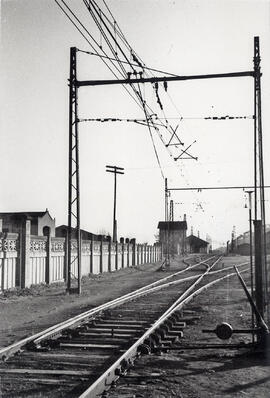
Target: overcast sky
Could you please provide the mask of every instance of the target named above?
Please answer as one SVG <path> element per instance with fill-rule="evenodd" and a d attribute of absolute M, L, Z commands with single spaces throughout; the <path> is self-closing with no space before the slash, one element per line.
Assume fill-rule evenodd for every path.
<path fill-rule="evenodd" d="M 1 0 L 1 154 L 0 161 L 1 211 L 34 211 L 48 209 L 59 225 L 67 222 L 68 154 L 68 101 L 69 49 L 72 45 L 83 50 L 89 50 L 89 46 L 61 11 L 54 0 Z M 270 89 L 270 2 L 265 0 L 174 0 L 107 0 L 108 5 L 130 44 L 148 66 L 181 75 L 219 73 L 253 70 L 253 36 L 260 36 L 262 65 L 262 106 L 265 162 L 265 183 L 270 184 L 269 165 Z M 253 123 L 252 119 L 225 121 L 206 121 L 198 118 L 227 115 L 248 116 L 253 115 L 253 78 L 234 78 L 168 83 L 168 95 L 161 95 L 164 108 L 173 126 L 179 125 L 178 132 L 186 147 L 196 140 L 190 151 L 198 160 L 173 161 L 157 134 L 154 138 L 164 175 L 168 178 L 169 187 L 253 185 Z M 139 242 L 153 242 L 159 220 L 164 220 L 164 184 L 147 128 L 133 123 L 107 123 L 87 122 L 79 124 L 81 179 L 81 227 L 93 232 L 112 231 L 113 187 L 113 176 L 104 170 L 107 163 L 125 168 L 125 175 L 118 177 L 117 217 L 119 230 L 118 236 L 136 237 Z M 217 245 L 229 239 L 234 225 L 238 234 L 248 229 L 248 211 L 245 207 L 245 193 L 240 191 L 172 192 L 171 199 L 175 200 L 175 220 L 183 219 L 183 213 L 187 214 L 188 228 L 193 227 L 195 234 L 199 229 L 202 239 L 208 233 Z M 143 113 L 121 86 L 91 87 L 79 88 L 79 118 L 115 117 L 128 118 L 144 118 Z M 113 78 L 100 59 L 80 53 L 78 57 L 78 79 L 96 79 Z M 100 39 L 89 14 L 81 0 L 66 0 L 96 38 Z M 145 94 L 150 106 L 157 107 L 155 94 L 146 86 Z M 266 221 L 269 222 L 269 195 L 266 189 Z"/>

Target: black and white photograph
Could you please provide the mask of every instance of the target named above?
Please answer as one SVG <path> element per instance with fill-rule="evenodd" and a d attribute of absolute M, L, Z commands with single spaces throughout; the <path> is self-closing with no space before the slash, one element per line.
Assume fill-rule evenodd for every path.
<path fill-rule="evenodd" d="M 269 398 L 270 392 L 270 111 L 270 0 L 0 0 L 1 41 L 0 198 L 0 398 L 246 398 Z"/>

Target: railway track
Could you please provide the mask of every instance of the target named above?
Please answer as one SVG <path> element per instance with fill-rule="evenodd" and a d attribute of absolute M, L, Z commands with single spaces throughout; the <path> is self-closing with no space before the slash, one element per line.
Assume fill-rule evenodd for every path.
<path fill-rule="evenodd" d="M 52 327 L 42 332 L 14 344 L 0 351 L 2 362 L 0 367 L 1 387 L 1 397 L 92 397 L 100 396 L 115 383 L 120 376 L 125 374 L 134 361 L 139 355 L 148 353 L 152 350 L 161 350 L 181 339 L 187 319 L 183 318 L 180 310 L 193 296 L 222 278 L 218 273 L 228 272 L 229 268 L 212 271 L 221 258 L 212 257 L 190 265 L 180 271 L 162 278 L 158 281 Z M 199 265 L 200 271 L 194 275 Z"/>

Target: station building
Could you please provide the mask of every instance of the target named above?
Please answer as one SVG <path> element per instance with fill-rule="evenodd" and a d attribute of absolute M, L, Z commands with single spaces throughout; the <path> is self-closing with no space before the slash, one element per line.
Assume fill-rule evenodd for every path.
<path fill-rule="evenodd" d="M 209 251 L 209 242 L 206 241 L 201 239 L 200 238 L 193 235 L 191 235 L 186 238 L 186 252 L 189 253 L 208 253 Z"/>
<path fill-rule="evenodd" d="M 159 241 L 163 247 L 163 253 L 165 254 L 168 252 L 173 255 L 174 254 L 183 254 L 186 250 L 186 238 L 187 224 L 186 220 L 182 221 L 161 221 L 158 223 L 159 235 Z"/>

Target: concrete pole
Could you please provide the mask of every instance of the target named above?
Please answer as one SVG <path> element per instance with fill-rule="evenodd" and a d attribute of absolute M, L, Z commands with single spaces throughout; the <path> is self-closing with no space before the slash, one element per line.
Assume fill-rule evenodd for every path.
<path fill-rule="evenodd" d="M 21 257 L 22 255 L 21 261 L 22 265 L 21 274 L 21 287 L 24 288 L 29 286 L 30 285 L 29 280 L 29 273 L 30 253 L 30 245 L 31 221 L 29 220 L 25 220 L 25 224 L 23 225 L 22 236 L 22 250 Z"/>

